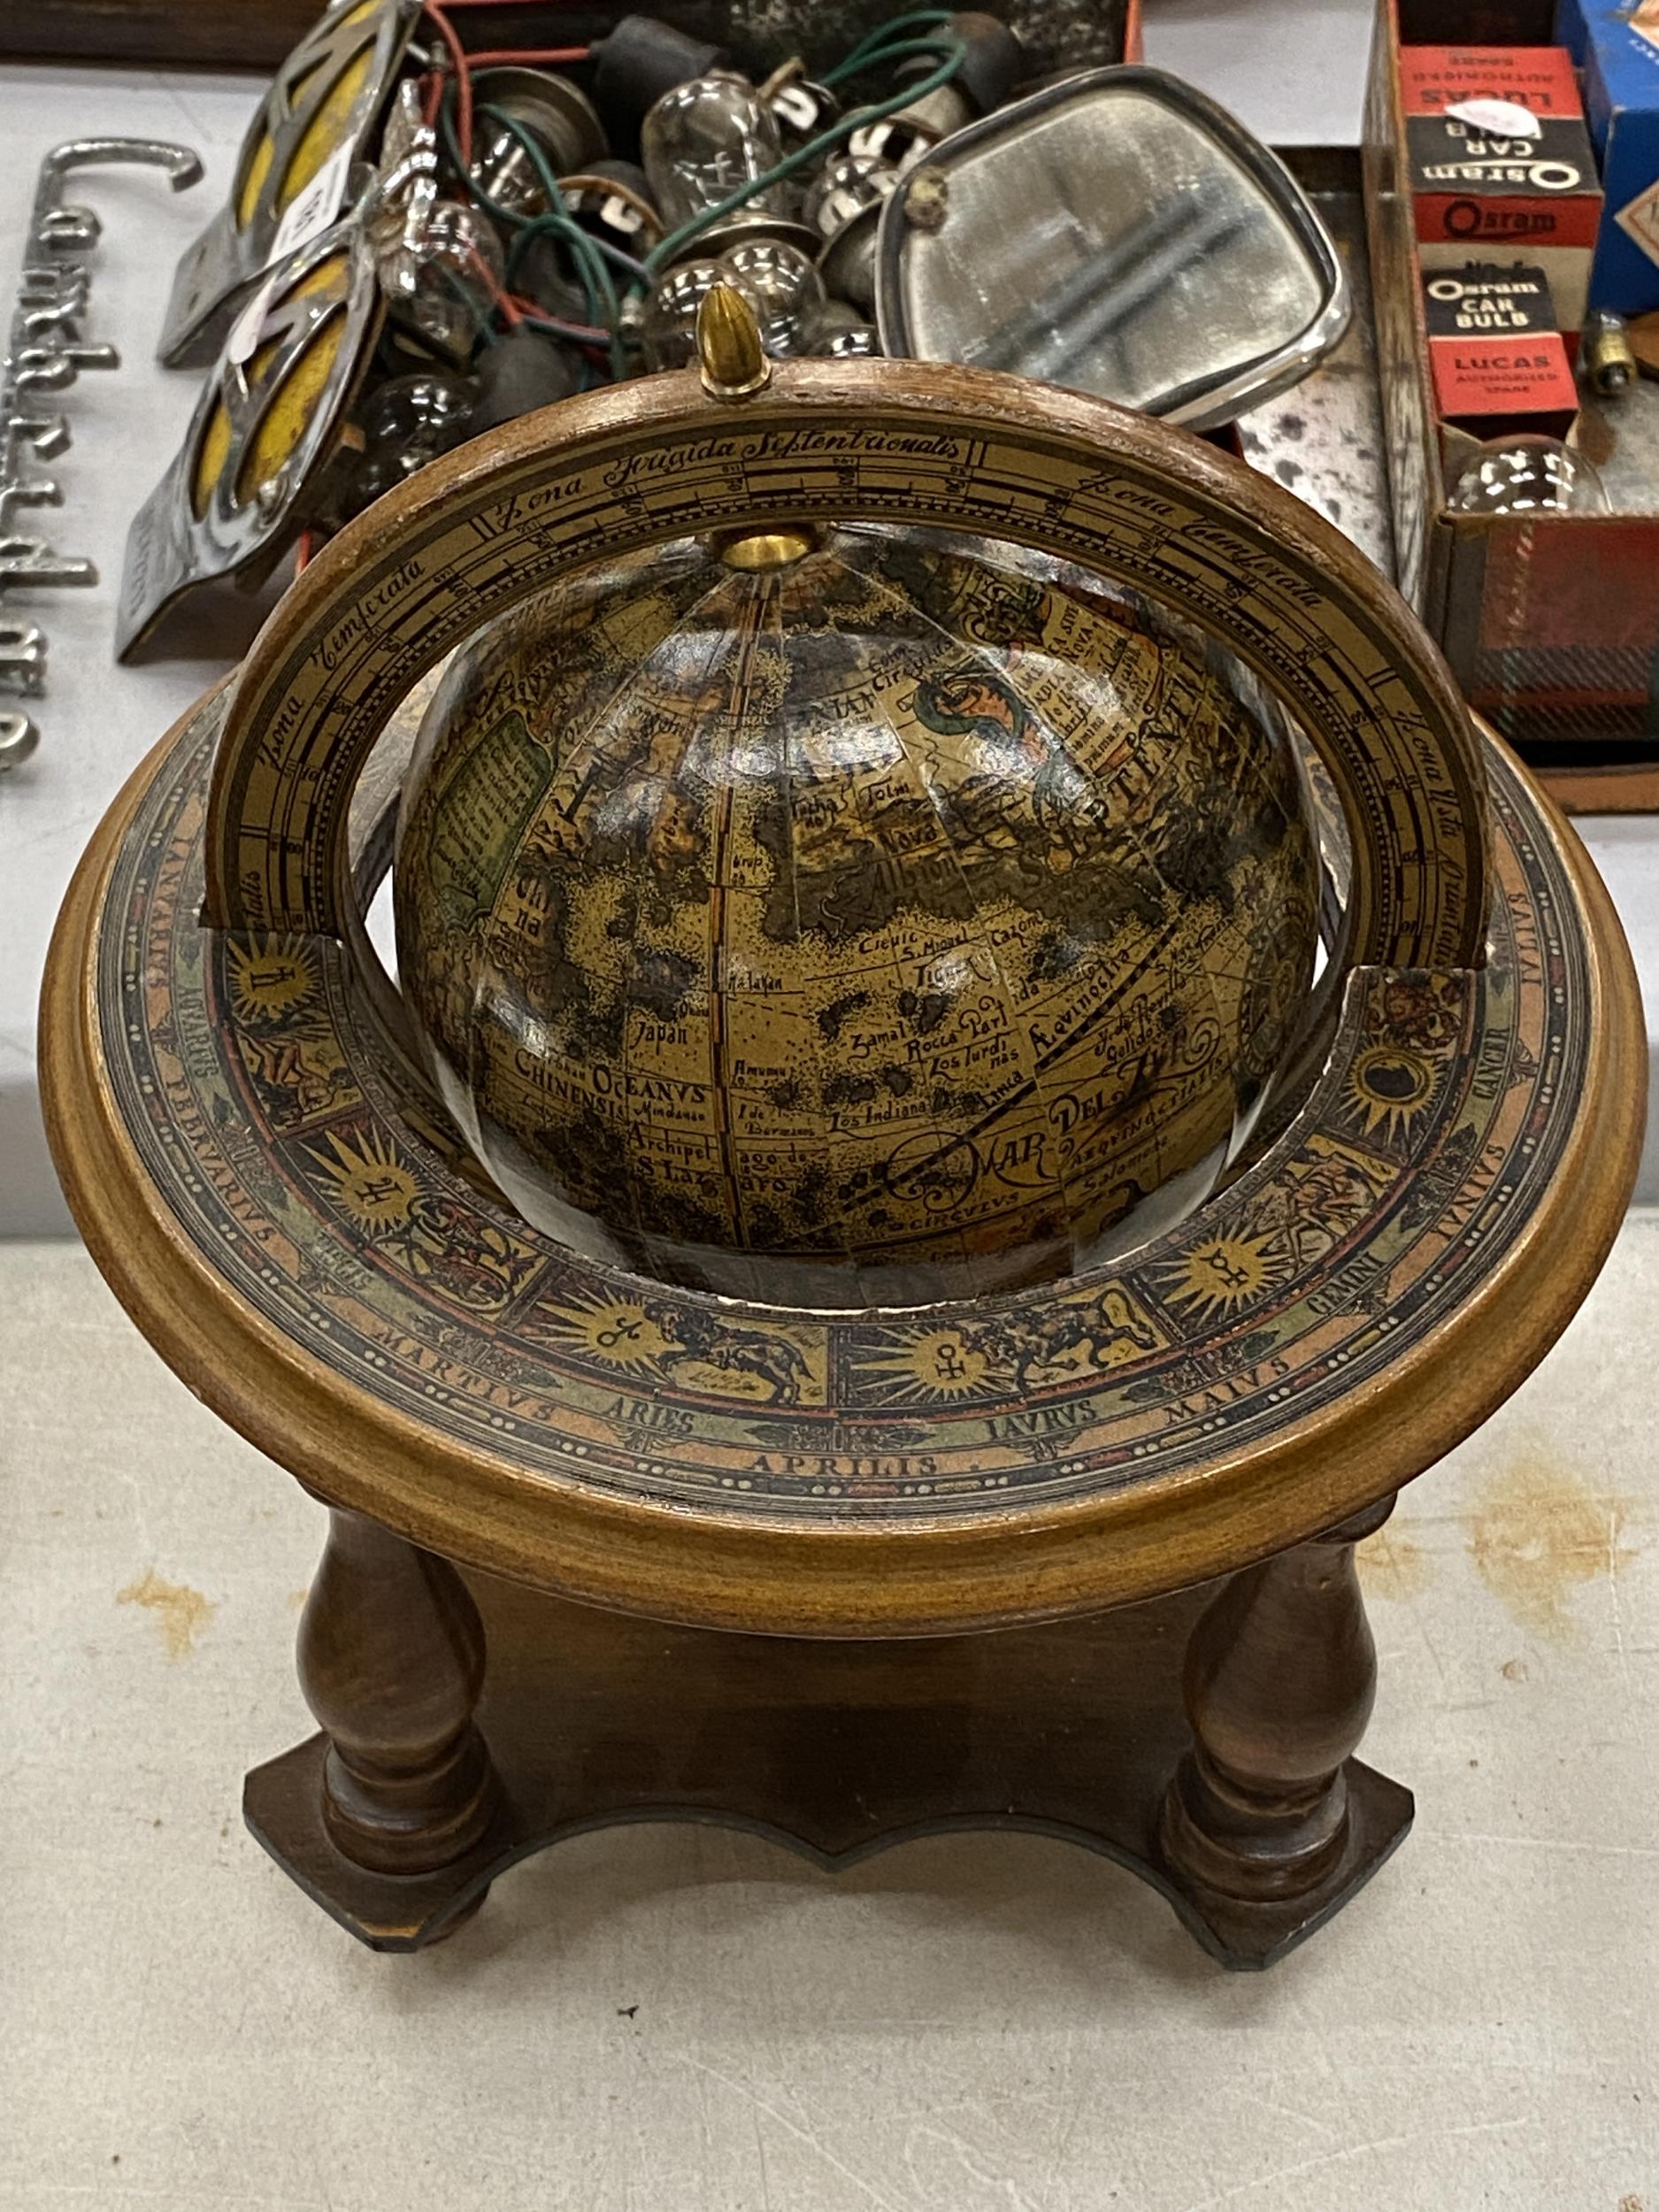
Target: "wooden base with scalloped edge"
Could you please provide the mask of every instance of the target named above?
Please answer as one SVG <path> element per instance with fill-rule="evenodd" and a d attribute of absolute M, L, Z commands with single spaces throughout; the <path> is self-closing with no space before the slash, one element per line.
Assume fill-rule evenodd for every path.
<path fill-rule="evenodd" d="M 463 1857 L 431 1873 L 388 1875 L 357 1866 L 332 1842 L 324 1824 L 326 1736 L 317 1735 L 249 1774 L 244 1811 L 254 1835 L 308 1894 L 371 1948 L 411 1951 L 449 1936 L 480 1906 L 490 1883 L 519 1859 L 583 1830 L 646 1819 L 714 1822 L 770 1836 L 831 1870 L 911 1837 L 952 1830 L 1010 1828 L 1048 1834 L 1104 1853 L 1162 1891 L 1202 1946 L 1229 1969 L 1264 1968 L 1333 1916 L 1401 1843 L 1412 1820 L 1411 1793 L 1351 1757 L 1340 1770 L 1348 1804 L 1339 1852 L 1310 1889 L 1251 1902 L 1174 1872 L 1159 1841 L 1161 1808 L 1190 1738 L 1180 1687 L 1189 1634 L 1217 1586 L 1074 1622 L 987 1635 L 871 1643 L 746 1637 L 682 1628 L 572 1605 L 472 1574 L 490 1655 L 478 1721 L 502 1786 L 492 1827 Z"/>

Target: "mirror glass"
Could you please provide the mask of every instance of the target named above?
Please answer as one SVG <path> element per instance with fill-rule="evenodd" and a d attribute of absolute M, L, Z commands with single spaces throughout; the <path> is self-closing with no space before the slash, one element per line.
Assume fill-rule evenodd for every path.
<path fill-rule="evenodd" d="M 1059 383 L 1197 427 L 1213 426 L 1295 380 L 1337 341 L 1346 322 L 1346 289 L 1333 246 L 1287 170 L 1214 104 L 1160 73 L 1125 69 L 1094 72 L 1048 88 L 943 142 L 884 211 L 879 244 L 881 334 L 886 351 L 984 367 Z"/>

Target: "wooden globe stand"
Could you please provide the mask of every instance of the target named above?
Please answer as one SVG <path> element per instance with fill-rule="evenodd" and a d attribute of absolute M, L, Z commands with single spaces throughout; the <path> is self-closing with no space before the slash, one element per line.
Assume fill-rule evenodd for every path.
<path fill-rule="evenodd" d="M 964 1824 L 1035 1827 L 1099 1848 L 1155 1882 L 1225 1964 L 1264 1965 L 1337 1910 L 1405 1834 L 1411 1796 L 1356 1760 L 1376 1675 L 1352 1555 L 1398 1490 L 1476 1426 L 1530 1371 L 1585 1294 L 1616 1231 L 1635 1171 L 1644 1081 L 1638 999 L 1618 926 L 1574 838 L 1495 740 L 1475 730 L 1411 617 L 1348 545 L 1299 503 L 1190 439 L 1099 403 L 1004 379 L 897 362 L 764 365 L 716 330 L 703 372 L 588 395 L 438 463 L 334 540 L 287 597 L 234 685 L 200 704 L 145 763 L 97 833 L 64 909 L 47 983 L 43 1058 L 55 1154 L 88 1245 L 137 1322 L 196 1392 L 333 1508 L 330 1539 L 300 1630 L 300 1678 L 322 1732 L 249 1776 L 249 1824 L 301 1886 L 370 1945 L 410 1949 L 452 1931 L 516 1858 L 585 1827 L 648 1817 L 725 1819 L 774 1835 L 831 1866 L 909 1834 Z M 1171 603 L 1251 664 L 1297 715 L 1335 786 L 1354 858 L 1346 926 L 1296 1109 L 1219 1195 L 1128 1259 L 1032 1292 L 932 1309 L 829 1314 L 717 1302 L 576 1258 L 482 1189 L 420 1071 L 395 995 L 365 949 L 361 895 L 384 838 L 354 791 L 377 737 L 421 673 L 491 613 L 600 556 L 726 525 L 787 530 L 827 517 L 923 522 L 1037 544 Z"/>

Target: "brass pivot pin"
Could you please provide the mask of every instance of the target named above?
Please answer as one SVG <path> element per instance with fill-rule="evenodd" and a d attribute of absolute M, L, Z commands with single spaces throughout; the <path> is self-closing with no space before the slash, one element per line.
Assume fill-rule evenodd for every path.
<path fill-rule="evenodd" d="M 734 287 L 717 283 L 702 299 L 697 311 L 696 334 L 703 386 L 710 397 L 730 400 L 749 397 L 764 389 L 771 379 L 772 365 L 762 348 L 757 321 L 749 303 Z M 768 531 L 730 529 L 710 532 L 709 539 L 718 558 L 727 566 L 753 572 L 787 566 L 815 549 L 821 540 L 814 529 L 804 527 Z"/>
<path fill-rule="evenodd" d="M 735 400 L 763 390 L 771 380 L 772 365 L 762 347 L 757 325 L 749 303 L 734 287 L 718 282 L 703 298 L 697 309 L 696 336 L 702 380 L 704 389 L 711 397 Z"/>

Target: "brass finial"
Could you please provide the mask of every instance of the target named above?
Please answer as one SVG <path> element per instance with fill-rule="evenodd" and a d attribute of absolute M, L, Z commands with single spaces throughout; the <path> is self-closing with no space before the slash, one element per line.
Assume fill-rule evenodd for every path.
<path fill-rule="evenodd" d="M 710 396 L 733 400 L 763 390 L 770 380 L 772 365 L 762 349 L 757 325 L 749 303 L 733 286 L 717 282 L 701 300 L 697 310 L 696 335 L 703 385 Z"/>
<path fill-rule="evenodd" d="M 757 320 L 748 301 L 733 285 L 716 283 L 697 306 L 696 334 L 703 384 L 710 397 L 736 400 L 761 391 L 770 381 L 772 365 L 762 349 Z M 791 565 L 818 548 L 818 534 L 809 526 L 759 532 L 731 527 L 710 533 L 710 541 L 716 555 L 726 565 L 743 571 L 763 572 Z"/>

